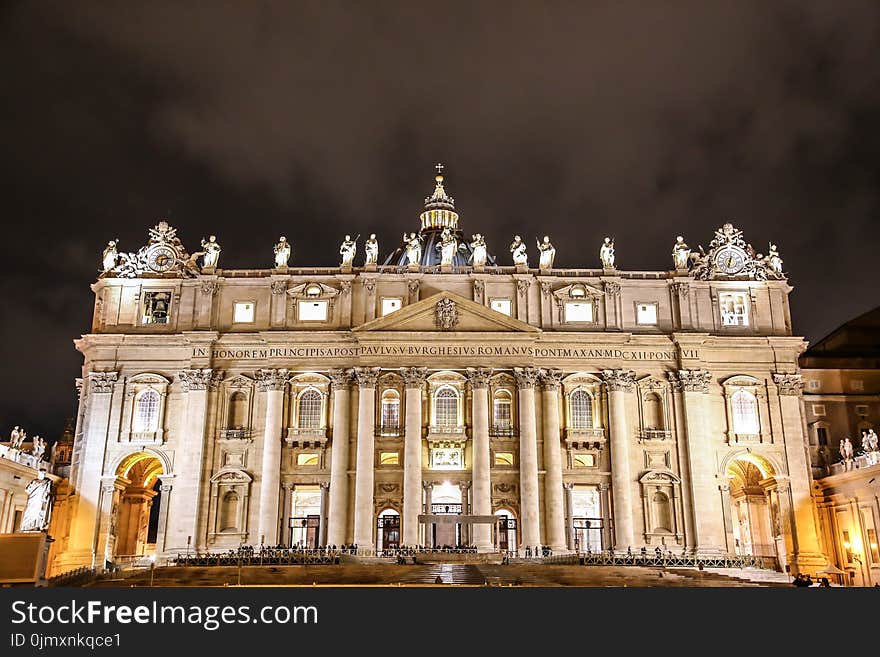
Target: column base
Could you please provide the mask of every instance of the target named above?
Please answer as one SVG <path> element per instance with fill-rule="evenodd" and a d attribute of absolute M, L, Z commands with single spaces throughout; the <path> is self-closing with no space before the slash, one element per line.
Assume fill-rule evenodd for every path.
<path fill-rule="evenodd" d="M 93 554 L 91 551 L 83 551 L 79 550 L 73 551 L 68 550 L 56 556 L 49 569 L 52 571 L 53 576 L 81 567 L 93 567 Z M 96 566 L 103 566 L 103 564 L 94 564 Z"/>
<path fill-rule="evenodd" d="M 790 554 L 786 556 L 787 561 L 790 567 L 791 574 L 794 575 L 801 573 L 815 575 L 817 571 L 822 569 L 829 564 L 829 559 L 821 553 L 800 553 L 794 555 Z"/>

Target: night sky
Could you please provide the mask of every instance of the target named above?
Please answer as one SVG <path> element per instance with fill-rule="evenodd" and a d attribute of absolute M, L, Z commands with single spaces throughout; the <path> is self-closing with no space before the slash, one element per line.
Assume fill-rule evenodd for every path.
<path fill-rule="evenodd" d="M 137 251 L 159 217 L 168 216 L 191 252 L 209 232 L 224 246 L 221 267 L 270 267 L 274 242 L 282 233 L 294 242 L 292 264 L 334 265 L 344 233 L 378 234 L 383 255 L 396 247 L 402 230 L 416 230 L 423 200 L 433 189 L 434 162 L 442 161 L 466 234 L 481 231 L 503 264 L 511 264 L 506 248 L 515 232 L 526 238 L 535 263 L 534 237 L 549 234 L 556 245 L 558 267 L 597 267 L 601 238 L 615 236 L 619 269 L 669 269 L 675 235 L 707 247 L 715 228 L 731 220 L 759 252 L 776 241 L 790 276 L 795 332 L 815 341 L 851 317 L 878 305 L 877 264 L 880 164 L 880 2 L 770 2 L 434 2 L 78 2 L 11 2 L 0 9 L 0 144 L 3 194 L 2 361 L 0 432 L 16 423 L 53 438 L 77 406 L 73 383 L 82 362 L 71 341 L 89 329 L 93 300 L 90 290 L 106 240 L 119 237 L 124 251 Z"/>

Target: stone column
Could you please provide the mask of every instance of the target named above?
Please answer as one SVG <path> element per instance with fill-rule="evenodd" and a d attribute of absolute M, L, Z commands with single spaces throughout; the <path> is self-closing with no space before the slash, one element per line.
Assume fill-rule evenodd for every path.
<path fill-rule="evenodd" d="M 422 486 L 425 492 L 425 514 L 430 515 L 432 511 L 432 498 L 433 482 L 423 482 Z M 433 523 L 426 522 L 424 525 L 424 539 L 423 546 L 430 547 L 433 545 L 432 536 Z"/>
<path fill-rule="evenodd" d="M 294 484 L 287 482 L 281 483 L 282 491 L 282 501 L 280 513 L 281 523 L 280 544 L 284 546 L 290 545 L 292 529 L 291 530 L 290 522 Z"/>
<path fill-rule="evenodd" d="M 350 442 L 349 429 L 350 386 L 352 371 L 347 369 L 336 369 L 330 371 L 333 400 L 333 418 L 332 441 L 330 470 L 329 511 L 327 543 L 338 547 L 348 542 L 346 538 L 348 519 L 349 493 L 349 480 L 348 469 Z"/>
<path fill-rule="evenodd" d="M 707 412 L 705 406 L 711 374 L 707 371 L 682 369 L 668 374 L 675 393 L 681 393 L 685 420 L 684 427 L 680 427 L 679 447 L 685 455 L 683 461 L 686 466 L 686 479 L 690 484 L 694 536 L 687 541 L 696 554 L 710 556 L 726 551 L 724 513 L 719 486 L 728 482 L 719 482 L 716 476 L 715 449 L 706 429 Z"/>
<path fill-rule="evenodd" d="M 544 496 L 546 536 L 547 543 L 553 551 L 560 552 L 566 549 L 565 517 L 562 472 L 562 459 L 559 414 L 559 389 L 562 373 L 559 369 L 541 370 L 541 378 L 543 385 L 543 435 L 545 476 L 544 481 Z"/>
<path fill-rule="evenodd" d="M 86 384 L 88 388 L 82 440 L 83 444 L 80 465 L 80 485 L 77 491 L 76 515 L 72 524 L 68 551 L 63 557 L 64 566 L 103 565 L 100 561 L 103 555 L 98 553 L 96 541 L 102 491 L 101 487 L 112 402 L 112 395 L 118 376 L 118 372 L 89 372 Z"/>
<path fill-rule="evenodd" d="M 541 544 L 540 535 L 537 444 L 534 389 L 538 379 L 538 370 L 531 367 L 514 369 L 514 374 L 517 382 L 520 438 L 520 498 L 521 508 L 520 527 L 521 545 L 523 549 L 529 546 L 533 549 Z"/>
<path fill-rule="evenodd" d="M 470 500 L 472 486 L 472 482 L 460 482 L 459 485 L 462 503 L 462 516 L 467 516 L 472 515 L 472 508 Z M 471 541 L 472 525 L 469 523 L 459 523 L 460 540 L 462 545 L 470 545 Z"/>
<path fill-rule="evenodd" d="M 327 541 L 329 494 L 329 482 L 320 482 L 320 513 L 319 526 L 318 545 L 321 546 L 327 545 Z"/>
<path fill-rule="evenodd" d="M 611 468 L 614 517 L 614 547 L 619 550 L 623 550 L 634 545 L 633 515 L 636 509 L 632 499 L 632 481 L 629 450 L 630 438 L 626 415 L 626 394 L 633 392 L 635 380 L 635 372 L 627 370 L 603 370 L 602 375 L 605 380 L 609 402 L 610 444 Z"/>
<path fill-rule="evenodd" d="M 177 373 L 186 396 L 185 424 L 179 447 L 176 470 L 180 475 L 177 481 L 174 510 L 171 519 L 171 530 L 166 537 L 172 549 L 181 549 L 186 546 L 187 537 L 191 537 L 191 549 L 198 550 L 205 547 L 204 519 L 202 513 L 201 495 L 204 473 L 204 454 L 206 438 L 206 426 L 209 390 L 215 389 L 222 378 L 222 372 L 215 372 L 210 369 L 188 369 Z"/>
<path fill-rule="evenodd" d="M 257 384 L 260 391 L 266 394 L 266 409 L 263 440 L 263 455 L 262 462 L 258 527 L 256 539 L 267 545 L 278 544 L 280 480 L 283 402 L 284 392 L 291 373 L 285 369 L 258 369 L 256 373 Z"/>
<path fill-rule="evenodd" d="M 468 368 L 467 372 L 471 387 L 472 399 L 472 502 L 474 515 L 492 515 L 491 504 L 489 416 L 488 383 L 493 370 L 485 368 Z M 472 526 L 473 540 L 479 552 L 494 552 L 491 533 L 491 524 L 479 523 Z"/>
<path fill-rule="evenodd" d="M 600 512 L 602 519 L 602 550 L 608 549 L 613 543 L 613 523 L 611 511 L 610 494 L 610 485 L 604 482 L 599 484 L 599 492 Z"/>
<path fill-rule="evenodd" d="M 166 535 L 168 523 L 168 512 L 172 499 L 173 484 L 175 477 L 174 475 L 159 475 L 160 483 L 160 493 L 158 521 L 156 544 L 156 551 L 157 555 L 166 551 Z"/>
<path fill-rule="evenodd" d="M 418 519 L 422 506 L 421 500 L 422 490 L 422 392 L 427 372 L 426 368 L 411 367 L 403 369 L 401 373 L 405 382 L 405 416 L 403 506 L 401 537 L 403 545 L 414 546 L 419 543 L 419 523 Z"/>
<path fill-rule="evenodd" d="M 797 572 L 815 572 L 816 568 L 825 564 L 825 559 L 820 552 L 811 491 L 811 475 L 810 464 L 807 454 L 807 441 L 804 435 L 801 411 L 802 378 L 800 374 L 773 374 L 773 381 L 777 385 L 785 453 L 789 477 L 793 524 L 792 533 L 794 553 L 789 556 L 789 561 Z"/>
<path fill-rule="evenodd" d="M 358 420 L 356 471 L 354 535 L 354 542 L 360 550 L 373 548 L 374 464 L 375 398 L 375 389 L 380 368 L 355 367 L 355 374 L 359 387 Z"/>
<path fill-rule="evenodd" d="M 574 551 L 575 547 L 573 523 L 573 483 L 564 483 L 563 485 L 565 493 L 565 503 L 566 531 L 565 531 L 567 547 L 569 550 Z"/>
<path fill-rule="evenodd" d="M 114 561 L 115 550 L 117 541 L 121 500 L 125 485 L 114 476 L 102 477 L 101 486 L 100 518 L 98 524 L 98 535 L 97 539 L 98 551 L 102 554 L 101 567 L 105 563 Z"/>

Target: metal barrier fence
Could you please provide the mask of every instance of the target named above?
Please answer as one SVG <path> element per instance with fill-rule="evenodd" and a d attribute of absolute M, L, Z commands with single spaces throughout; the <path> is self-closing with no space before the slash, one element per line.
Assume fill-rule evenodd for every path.
<path fill-rule="evenodd" d="M 668 553 L 621 553 L 606 551 L 598 553 L 583 553 L 552 556 L 541 559 L 544 564 L 560 564 L 612 566 L 633 566 L 669 568 L 674 567 L 717 568 L 757 568 L 771 570 L 778 570 L 778 564 L 775 558 L 750 555 L 735 555 L 701 556 Z"/>
<path fill-rule="evenodd" d="M 48 579 L 46 584 L 51 587 L 72 586 L 81 586 L 94 580 L 98 579 L 101 573 L 96 569 L 91 567 L 83 566 L 63 573 Z"/>

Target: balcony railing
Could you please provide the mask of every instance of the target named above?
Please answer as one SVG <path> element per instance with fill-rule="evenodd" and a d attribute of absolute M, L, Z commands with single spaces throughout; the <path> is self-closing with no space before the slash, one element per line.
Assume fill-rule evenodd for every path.
<path fill-rule="evenodd" d="M 286 440 L 288 444 L 292 445 L 296 444 L 306 446 L 326 444 L 327 438 L 327 427 L 312 428 L 288 427 L 287 431 Z"/>
<path fill-rule="evenodd" d="M 667 440 L 672 438 L 672 432 L 667 430 L 653 429 L 644 429 L 640 431 L 638 436 L 640 440 Z"/>
<path fill-rule="evenodd" d="M 398 437 L 403 434 L 403 430 L 400 426 L 378 425 L 375 428 L 376 435 L 384 437 Z"/>
<path fill-rule="evenodd" d="M 135 442 L 153 442 L 156 440 L 157 432 L 153 431 L 149 431 L 147 432 L 131 432 L 129 437 L 130 441 Z"/>
<path fill-rule="evenodd" d="M 606 430 L 603 428 L 566 428 L 565 435 L 566 443 L 576 448 L 585 447 L 599 448 L 603 446 L 606 440 Z"/>
<path fill-rule="evenodd" d="M 457 426 L 447 425 L 431 425 L 429 428 L 429 433 L 434 434 L 465 434 L 465 427 L 462 425 Z"/>
<path fill-rule="evenodd" d="M 511 425 L 491 425 L 489 432 L 491 437 L 496 437 L 500 438 L 509 437 L 513 437 L 517 435 L 516 429 Z"/>
<path fill-rule="evenodd" d="M 230 440 L 242 440 L 247 439 L 250 435 L 250 431 L 246 429 L 238 428 L 232 429 L 222 429 L 220 432 L 220 438 Z"/>

